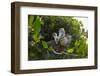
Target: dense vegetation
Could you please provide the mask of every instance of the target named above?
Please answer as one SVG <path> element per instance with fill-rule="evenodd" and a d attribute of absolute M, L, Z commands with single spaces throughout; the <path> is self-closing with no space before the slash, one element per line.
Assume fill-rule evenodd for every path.
<path fill-rule="evenodd" d="M 45 60 L 50 59 L 48 60 L 53 59 L 68 59 L 81 58 L 85 58 L 88 56 L 88 52 L 87 37 L 88 39 L 87 35 L 87 31 L 83 28 L 83 25 L 81 21 L 79 21 L 73 17 L 65 16 L 43 16 L 29 15 L 28 18 L 28 59 L 31 60 Z M 54 51 L 56 50 L 52 47 L 52 44 L 47 44 L 51 41 L 55 39 L 53 38 L 52 34 L 53 32 L 57 32 L 58 34 L 58 30 L 61 28 L 64 28 L 66 33 L 67 34 L 68 34 L 72 36 L 72 40 L 70 44 L 66 49 L 65 47 L 64 53 L 60 54 L 56 54 Z"/>

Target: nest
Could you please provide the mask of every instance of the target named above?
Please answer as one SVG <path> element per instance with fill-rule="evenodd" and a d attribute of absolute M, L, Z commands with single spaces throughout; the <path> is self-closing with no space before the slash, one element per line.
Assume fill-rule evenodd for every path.
<path fill-rule="evenodd" d="M 49 45 L 53 47 L 54 51 L 53 49 L 53 53 L 61 55 L 62 53 L 63 55 L 66 49 L 66 47 L 62 47 L 60 44 L 56 44 L 54 40 L 52 40 L 48 42 Z"/>

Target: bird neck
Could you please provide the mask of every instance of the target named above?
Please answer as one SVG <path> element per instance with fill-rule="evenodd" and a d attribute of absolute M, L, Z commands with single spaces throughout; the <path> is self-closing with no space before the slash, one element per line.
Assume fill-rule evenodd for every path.
<path fill-rule="evenodd" d="M 64 36 L 59 39 L 60 40 L 61 40 L 66 36 Z"/>

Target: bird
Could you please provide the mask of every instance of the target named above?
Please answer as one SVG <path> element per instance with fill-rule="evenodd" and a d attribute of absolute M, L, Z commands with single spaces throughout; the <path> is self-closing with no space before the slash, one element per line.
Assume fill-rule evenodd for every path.
<path fill-rule="evenodd" d="M 52 39 L 52 43 L 50 40 L 49 45 L 50 43 L 55 50 L 54 53 L 56 52 L 56 54 L 60 54 L 64 53 L 64 51 L 68 46 L 69 48 L 70 42 L 71 44 L 72 36 L 67 34 L 66 35 L 64 28 L 60 28 L 58 32 L 58 36 L 56 32 L 55 31 L 52 35 L 54 39 L 53 41 Z"/>
<path fill-rule="evenodd" d="M 54 32 L 52 35 L 54 38 L 56 44 L 58 44 L 59 40 L 59 36 L 58 38 L 57 33 Z"/>
<path fill-rule="evenodd" d="M 64 28 L 60 28 L 59 31 L 59 35 L 56 35 L 58 34 L 54 32 L 52 35 L 54 38 L 56 44 L 58 44 L 60 39 L 64 37 L 65 37 L 65 32 Z"/>
<path fill-rule="evenodd" d="M 59 39 L 65 36 L 65 32 L 64 28 L 60 28 L 59 31 L 59 37 L 58 35 Z"/>
<path fill-rule="evenodd" d="M 64 28 L 60 28 L 59 30 L 59 34 L 58 38 L 61 46 L 65 47 L 71 42 L 72 38 L 72 36 L 70 35 L 65 34 L 65 32 Z"/>

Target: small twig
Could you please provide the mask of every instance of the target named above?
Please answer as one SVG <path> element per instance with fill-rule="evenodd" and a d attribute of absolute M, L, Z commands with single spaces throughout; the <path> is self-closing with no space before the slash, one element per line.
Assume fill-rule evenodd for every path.
<path fill-rule="evenodd" d="M 54 53 L 60 55 L 65 53 L 63 52 L 59 53 L 53 50 Z"/>
<path fill-rule="evenodd" d="M 80 56 L 77 54 L 71 54 L 63 52 L 65 53 L 63 54 L 75 56 Z"/>

